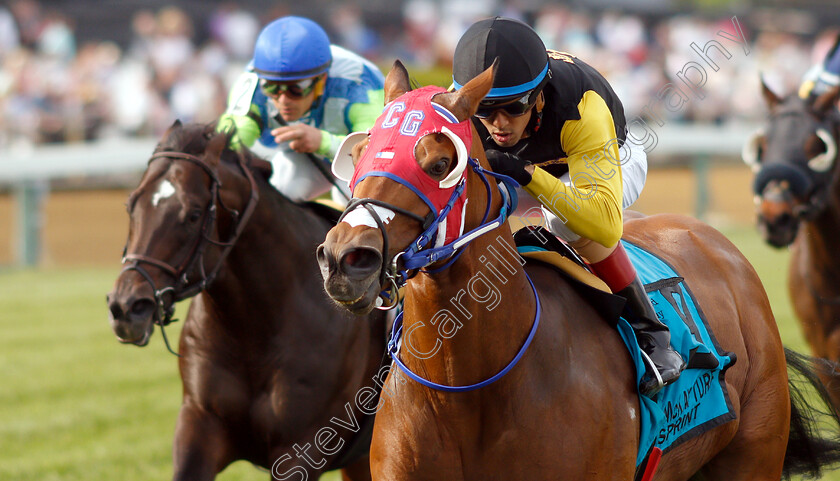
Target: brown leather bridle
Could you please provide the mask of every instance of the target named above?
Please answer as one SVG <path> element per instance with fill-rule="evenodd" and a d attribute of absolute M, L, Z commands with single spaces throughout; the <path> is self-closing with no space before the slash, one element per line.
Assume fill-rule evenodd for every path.
<path fill-rule="evenodd" d="M 203 159 L 187 153 L 167 151 L 153 153 L 148 164 L 158 159 L 182 160 L 190 162 L 202 168 L 212 181 L 211 190 L 211 201 L 207 206 L 199 237 L 184 262 L 176 266 L 161 260 L 135 253 L 124 253 L 122 261 L 124 265 L 121 274 L 127 271 L 136 271 L 149 283 L 154 293 L 156 307 L 153 322 L 161 327 L 163 333 L 163 327 L 173 322 L 174 306 L 176 302 L 193 296 L 204 290 L 215 278 L 221 268 L 222 264 L 244 229 L 259 200 L 259 191 L 253 175 L 240 157 L 237 163 L 249 181 L 251 189 L 248 202 L 243 213 L 225 206 L 218 192 L 222 184 L 215 172 Z M 230 238 L 226 241 L 214 240 L 211 236 L 215 224 L 217 212 L 216 203 L 225 209 L 233 218 L 236 226 Z M 142 264 L 151 265 L 165 272 L 175 280 L 175 285 L 158 288 L 151 276 Z M 204 252 L 209 243 L 223 248 L 216 264 L 209 272 L 205 272 L 204 259 Z M 201 277 L 191 282 L 187 275 L 196 268 L 196 264 Z M 171 302 L 167 305 L 164 297 L 168 293 L 171 297 Z"/>

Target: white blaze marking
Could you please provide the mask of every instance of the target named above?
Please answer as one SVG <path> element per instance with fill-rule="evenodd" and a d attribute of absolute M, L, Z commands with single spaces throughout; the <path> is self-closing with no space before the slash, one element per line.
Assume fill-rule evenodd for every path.
<path fill-rule="evenodd" d="M 161 199 L 164 199 L 172 196 L 176 191 L 174 186 L 168 180 L 164 180 L 161 184 L 157 192 L 153 196 L 152 201 L 152 205 L 156 207 L 159 203 Z"/>
<path fill-rule="evenodd" d="M 351 225 L 351 227 L 355 227 L 359 225 L 365 225 L 374 228 L 378 227 L 374 219 L 365 207 L 360 205 L 344 217 L 342 221 Z M 388 224 L 395 216 L 394 212 L 386 208 L 374 205 L 371 205 L 384 224 Z"/>

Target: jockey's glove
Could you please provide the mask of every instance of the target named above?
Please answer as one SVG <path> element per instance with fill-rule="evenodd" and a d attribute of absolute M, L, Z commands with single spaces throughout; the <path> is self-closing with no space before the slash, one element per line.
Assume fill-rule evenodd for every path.
<path fill-rule="evenodd" d="M 530 162 L 516 155 L 495 150 L 487 150 L 486 155 L 487 159 L 493 171 L 494 172 L 506 175 L 514 179 L 522 186 L 529 184 L 532 179 L 532 175 L 525 170 L 525 166 L 530 164 Z"/>

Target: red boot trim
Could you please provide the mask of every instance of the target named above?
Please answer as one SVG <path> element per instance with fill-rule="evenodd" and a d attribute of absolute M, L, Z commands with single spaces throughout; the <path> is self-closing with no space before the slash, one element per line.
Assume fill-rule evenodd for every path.
<path fill-rule="evenodd" d="M 617 293 L 632 283 L 636 277 L 636 271 L 629 258 L 622 244 L 619 242 L 615 250 L 606 258 L 596 263 L 590 265 L 594 273 L 607 284 L 613 293 Z"/>

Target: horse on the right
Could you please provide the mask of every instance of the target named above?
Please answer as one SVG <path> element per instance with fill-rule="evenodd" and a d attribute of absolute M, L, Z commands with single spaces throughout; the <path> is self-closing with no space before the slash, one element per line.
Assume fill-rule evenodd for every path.
<path fill-rule="evenodd" d="M 700 369 L 699 346 L 682 349 L 689 365 L 680 380 L 693 379 L 685 390 L 659 392 L 655 401 L 636 392 L 640 375 L 623 346 L 604 297 L 590 298 L 552 267 L 520 259 L 507 215 L 516 210 L 515 179 L 492 172 L 471 119 L 492 86 L 496 64 L 452 93 L 436 86 L 413 89 L 407 69 L 397 61 L 384 82 L 386 107 L 369 132 L 353 133 L 332 164 L 336 175 L 349 179 L 354 198 L 316 252 L 327 294 L 345 310 L 361 315 L 404 298 L 403 309 L 397 316 L 388 349 L 393 365 L 381 391 L 389 396 L 378 403 L 370 454 L 372 479 L 379 481 L 562 480 L 610 481 L 614 480 L 681 481 L 705 479 L 735 481 L 778 481 L 785 474 L 808 473 L 817 478 L 821 469 L 838 464 L 840 442 L 821 427 L 838 424 L 837 410 L 817 425 L 818 398 L 800 396 L 799 385 L 815 387 L 827 397 L 814 372 L 829 364 L 807 360 L 782 346 L 767 296 L 753 267 L 722 234 L 694 219 L 671 215 L 635 218 L 625 223 L 627 245 L 643 246 L 671 266 L 661 281 L 692 284 L 692 288 L 660 298 L 658 313 L 679 308 L 684 329 L 703 336 L 693 319 L 707 319 L 715 336 L 706 345 L 718 345 L 738 358 L 722 380 Z M 649 416 L 641 409 L 677 391 L 675 400 L 660 405 L 669 425 L 655 428 L 656 442 L 666 443 L 671 433 L 698 418 L 696 400 L 709 399 L 712 386 L 725 382 L 733 417 L 692 430 L 698 437 L 660 449 L 642 439 Z M 694 297 L 705 313 L 689 317 Z M 665 283 L 652 281 L 650 290 L 665 289 Z M 802 375 L 807 383 L 788 377 L 788 371 Z"/>
<path fill-rule="evenodd" d="M 795 313 L 815 356 L 840 361 L 840 237 L 840 169 L 838 165 L 838 140 L 840 136 L 840 112 L 837 107 L 840 86 L 806 102 L 794 93 L 781 98 L 762 82 L 762 94 L 770 110 L 765 127 L 749 139 L 743 149 L 743 159 L 756 173 L 753 188 L 756 198 L 758 230 L 767 243 L 778 248 L 790 246 L 788 288 Z M 829 386 L 836 401 L 840 399 L 840 385 Z"/>

